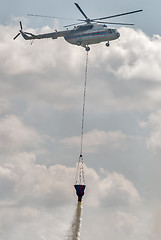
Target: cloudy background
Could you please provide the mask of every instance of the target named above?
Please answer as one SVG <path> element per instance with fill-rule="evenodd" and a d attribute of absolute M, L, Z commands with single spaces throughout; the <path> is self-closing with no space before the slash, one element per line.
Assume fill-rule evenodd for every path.
<path fill-rule="evenodd" d="M 80 18 L 80 14 L 75 7 L 72 1 L 22 1 L 14 0 L 10 2 L 6 0 L 1 3 L 0 16 L 0 162 L 0 233 L 1 239 L 8 240 L 53 240 L 66 239 L 75 210 L 77 201 L 73 187 L 76 172 L 75 167 L 79 156 L 82 106 L 85 60 L 86 55 L 83 48 L 70 45 L 63 39 L 34 41 L 33 45 L 19 37 L 16 41 L 12 41 L 19 29 L 18 21 L 22 20 L 25 31 L 38 32 L 52 31 L 58 27 L 62 27 L 64 23 L 57 20 L 29 19 L 25 14 L 32 13 L 73 18 Z M 145 1 L 94 1 L 83 1 L 78 1 L 89 17 L 99 17 L 144 8 L 144 13 L 122 17 L 120 21 L 137 23 L 134 28 L 118 28 L 121 35 L 120 40 L 111 42 L 111 46 L 107 49 L 104 43 L 91 46 L 89 57 L 85 127 L 84 150 L 85 171 L 87 188 L 83 203 L 83 218 L 81 230 L 81 239 L 86 240 L 96 239 L 141 240 L 158 240 L 161 234 L 161 190 L 160 186 L 161 178 L 161 165 L 160 160 L 161 144 L 161 32 L 158 23 L 160 19 L 160 1 Z"/>

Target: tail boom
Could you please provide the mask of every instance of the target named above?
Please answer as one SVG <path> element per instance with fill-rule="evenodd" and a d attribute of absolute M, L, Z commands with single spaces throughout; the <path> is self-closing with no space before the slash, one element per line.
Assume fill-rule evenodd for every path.
<path fill-rule="evenodd" d="M 29 40 L 40 39 L 48 38 L 57 39 L 58 38 L 57 33 L 58 32 L 49 33 L 45 34 L 41 34 L 35 35 L 31 33 L 21 31 L 21 34 L 25 40 Z"/>
<path fill-rule="evenodd" d="M 21 21 L 20 24 L 20 29 L 18 34 L 13 38 L 14 40 L 21 34 L 24 39 L 27 40 L 43 39 L 51 38 L 53 39 L 57 39 L 59 37 L 65 37 L 67 36 L 69 31 L 59 31 L 55 30 L 55 32 L 48 33 L 42 34 L 40 34 L 36 35 L 28 32 L 24 32 L 23 29 Z"/>

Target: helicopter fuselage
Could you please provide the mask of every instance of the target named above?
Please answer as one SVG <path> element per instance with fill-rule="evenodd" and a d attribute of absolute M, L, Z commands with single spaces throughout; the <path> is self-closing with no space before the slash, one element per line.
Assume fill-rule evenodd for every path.
<path fill-rule="evenodd" d="M 44 39 L 49 38 L 56 39 L 60 37 L 64 37 L 64 38 L 68 43 L 86 48 L 90 45 L 95 44 L 102 42 L 107 42 L 107 46 L 109 46 L 109 41 L 111 41 L 119 38 L 120 34 L 117 30 L 113 28 L 109 28 L 104 24 L 100 24 L 96 23 L 92 24 L 91 23 L 89 24 L 79 25 L 75 27 L 72 30 L 58 31 L 53 32 L 49 33 L 35 35 L 31 33 L 25 32 L 21 29 L 20 32 L 26 41 L 27 40 Z"/>
<path fill-rule="evenodd" d="M 80 46 L 85 47 L 89 45 L 107 41 L 108 42 L 119 38 L 120 37 L 120 33 L 115 29 L 111 28 L 106 28 L 108 27 L 104 24 L 88 24 L 81 26 L 81 25 L 76 27 L 74 30 L 69 32 L 66 37 L 65 35 L 64 38 L 68 43 Z"/>

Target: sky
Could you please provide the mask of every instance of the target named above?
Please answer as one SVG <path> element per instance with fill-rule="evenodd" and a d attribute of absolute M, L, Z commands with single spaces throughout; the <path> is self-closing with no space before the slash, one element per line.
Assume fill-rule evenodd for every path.
<path fill-rule="evenodd" d="M 36 32 L 52 31 L 56 28 L 62 29 L 64 22 L 58 20 L 29 18 L 26 14 L 30 13 L 50 15 L 71 18 L 80 18 L 80 14 L 74 5 L 72 1 L 10 1 L 1 2 L 0 17 L 0 161 L 0 238 L 6 240 L 53 240 L 66 239 L 76 209 L 77 199 L 73 188 L 76 171 L 76 164 L 79 157 L 84 76 L 86 52 L 83 48 L 68 44 L 63 38 L 35 41 L 32 45 L 21 37 L 13 42 L 13 38 L 19 31 L 19 20 L 22 20 L 25 31 Z M 161 98 L 161 34 L 158 24 L 160 17 L 159 10 L 161 6 L 160 1 L 138 1 L 88 1 L 77 1 L 89 17 L 99 17 L 143 8 L 144 12 L 124 17 L 120 20 L 135 23 L 134 27 L 130 28 L 124 27 L 118 28 L 121 39 L 111 42 L 109 49 L 103 43 L 91 46 L 89 57 L 83 152 L 86 183 L 87 187 L 83 201 L 83 212 L 81 230 L 81 239 L 86 240 L 96 239 L 141 240 L 158 240 L 161 234 L 161 191 L 160 187 L 161 175 L 161 164 L 160 160 L 161 148 L 161 110 L 160 106 Z"/>

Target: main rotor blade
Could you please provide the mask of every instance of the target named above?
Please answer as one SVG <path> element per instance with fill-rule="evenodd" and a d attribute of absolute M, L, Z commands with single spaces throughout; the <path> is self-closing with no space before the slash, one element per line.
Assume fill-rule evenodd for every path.
<path fill-rule="evenodd" d="M 112 22 L 107 22 L 97 21 L 93 21 L 99 23 L 108 24 L 121 25 L 128 25 L 132 26 L 136 24 L 128 23 L 120 23 L 114 22 L 116 23 Z"/>
<path fill-rule="evenodd" d="M 111 18 L 117 17 L 125 15 L 127 15 L 139 12 L 144 11 L 142 10 L 135 10 L 137 11 L 133 11 L 120 14 L 108 16 L 107 17 L 103 17 L 94 19 L 91 19 L 91 21 L 94 20 L 101 20 Z"/>
<path fill-rule="evenodd" d="M 14 40 L 21 34 L 19 33 L 12 39 Z"/>
<path fill-rule="evenodd" d="M 67 27 L 79 25 L 84 24 L 84 22 L 87 22 L 84 20 L 81 21 L 83 22 L 79 22 L 74 24 L 65 25 L 64 27 L 66 28 Z"/>
<path fill-rule="evenodd" d="M 65 18 L 53 16 L 42 15 L 34 14 L 28 14 L 26 15 L 32 17 L 36 17 L 49 18 L 59 19 L 68 20 L 75 20 L 77 19 L 71 18 Z"/>
<path fill-rule="evenodd" d="M 86 19 L 87 21 L 89 19 L 80 7 L 77 3 L 74 3 L 78 9 Z"/>

